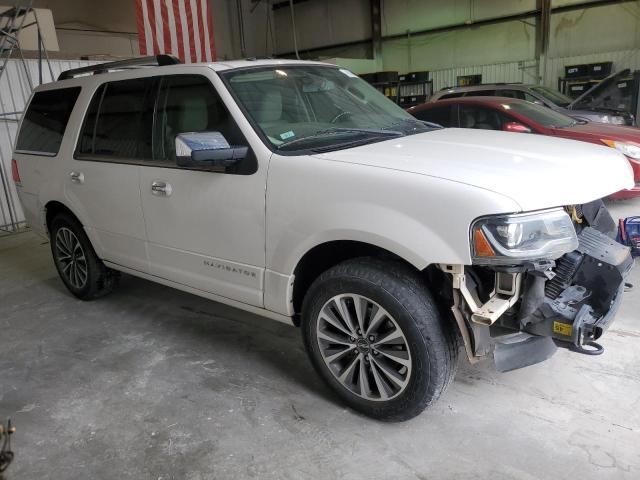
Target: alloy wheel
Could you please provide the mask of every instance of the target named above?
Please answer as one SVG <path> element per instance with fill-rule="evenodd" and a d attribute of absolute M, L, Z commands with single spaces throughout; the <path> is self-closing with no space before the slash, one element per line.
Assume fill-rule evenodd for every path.
<path fill-rule="evenodd" d="M 412 369 L 412 360 L 407 340 L 398 323 L 385 309 L 373 301 L 363 296 L 355 294 L 341 294 L 329 299 L 321 309 L 316 325 L 317 341 L 323 360 L 334 377 L 352 393 L 370 401 L 387 401 L 400 395 L 408 385 Z"/>
<path fill-rule="evenodd" d="M 86 256 L 81 244 L 76 235 L 69 229 L 65 227 L 61 227 L 56 231 L 55 245 L 56 257 L 59 263 L 61 273 L 68 282 L 76 289 L 82 289 L 86 284 L 88 277 L 88 268 Z"/>

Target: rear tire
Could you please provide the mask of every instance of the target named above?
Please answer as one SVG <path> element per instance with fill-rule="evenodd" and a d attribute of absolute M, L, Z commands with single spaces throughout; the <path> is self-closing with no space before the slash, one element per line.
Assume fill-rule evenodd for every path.
<path fill-rule="evenodd" d="M 107 294 L 112 291 L 117 283 L 119 276 L 118 272 L 106 267 L 96 254 L 81 224 L 72 215 L 61 213 L 52 218 L 50 230 L 50 244 L 55 266 L 64 284 L 73 295 L 83 300 L 91 300 Z"/>
<path fill-rule="evenodd" d="M 312 284 L 303 301 L 301 328 L 306 349 L 316 370 L 326 383 L 351 407 L 368 416 L 385 421 L 403 421 L 414 417 L 438 399 L 454 377 L 457 365 L 457 340 L 451 323 L 442 317 L 424 281 L 416 271 L 400 262 L 384 261 L 374 258 L 360 258 L 342 263 L 326 271 Z"/>

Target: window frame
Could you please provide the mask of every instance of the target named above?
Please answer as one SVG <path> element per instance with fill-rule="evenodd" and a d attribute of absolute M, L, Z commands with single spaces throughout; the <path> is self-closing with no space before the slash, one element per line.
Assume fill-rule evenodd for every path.
<path fill-rule="evenodd" d="M 34 93 L 24 111 L 24 114 L 15 137 L 15 145 L 13 152 L 18 154 L 27 155 L 46 157 L 52 158 L 58 156 L 62 147 L 73 112 L 76 108 L 83 88 L 79 85 L 75 85 L 66 87 L 41 90 Z M 41 93 L 58 92 L 63 90 L 77 90 L 77 93 L 65 123 L 63 131 L 61 132 L 60 141 L 56 152 L 46 152 L 38 150 L 31 150 L 19 149 L 18 146 L 20 135 L 25 127 L 24 123 L 36 96 Z"/>
<path fill-rule="evenodd" d="M 73 159 L 79 161 L 88 161 L 104 163 L 109 163 L 161 168 L 175 169 L 191 171 L 203 171 L 213 173 L 221 173 L 235 175 L 252 175 L 259 169 L 256 155 L 245 134 L 232 114 L 219 91 L 208 76 L 197 72 L 181 72 L 179 73 L 145 76 L 114 80 L 107 80 L 96 85 L 91 93 L 88 101 L 85 105 L 81 125 L 76 137 L 73 155 Z M 177 165 L 177 163 L 153 158 L 155 152 L 156 128 L 160 98 L 162 90 L 163 80 L 169 77 L 183 77 L 186 76 L 198 76 L 208 83 L 213 91 L 227 110 L 230 118 L 235 124 L 237 129 L 244 137 L 248 151 L 246 159 L 250 166 L 239 173 L 213 168 L 189 168 Z M 89 108 L 94 98 L 102 87 L 102 97 L 109 83 L 134 80 L 149 79 L 153 82 L 147 94 L 151 93 L 153 101 L 151 129 L 152 149 L 152 159 L 130 159 L 90 153 L 81 153 L 79 150 L 83 132 L 88 118 Z M 103 99 L 101 97 L 98 109 L 98 119 Z M 95 138 L 95 127 L 93 135 Z"/>

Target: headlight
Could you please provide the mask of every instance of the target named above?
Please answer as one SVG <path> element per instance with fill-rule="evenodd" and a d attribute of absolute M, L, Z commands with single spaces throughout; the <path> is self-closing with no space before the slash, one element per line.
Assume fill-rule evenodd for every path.
<path fill-rule="evenodd" d="M 472 252 L 473 262 L 477 264 L 493 264 L 504 265 L 521 263 L 528 260 L 543 259 L 555 259 L 570 251 L 575 250 L 578 246 L 577 236 L 570 216 L 563 209 L 557 209 L 534 213 L 485 217 L 475 221 L 471 228 Z"/>
<path fill-rule="evenodd" d="M 640 160 L 640 145 L 634 143 L 617 141 L 606 139 L 600 140 L 607 145 L 618 150 L 626 156 L 632 159 L 636 160 Z"/>

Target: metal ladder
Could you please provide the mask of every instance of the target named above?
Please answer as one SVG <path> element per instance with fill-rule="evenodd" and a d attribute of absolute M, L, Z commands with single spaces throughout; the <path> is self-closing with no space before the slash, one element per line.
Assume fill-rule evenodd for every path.
<path fill-rule="evenodd" d="M 33 0 L 25 1 L 16 0 L 13 7 L 0 13 L 0 80 L 6 70 L 8 62 L 12 55 L 17 51 L 19 58 L 25 66 L 25 71 L 30 87 L 33 88 L 33 82 L 30 73 L 26 67 L 26 64 L 19 41 L 19 36 L 22 29 L 35 25 L 37 30 L 38 45 L 39 75 L 39 83 L 42 84 L 42 65 L 43 55 L 46 60 L 52 79 L 53 73 L 49 61 L 48 53 L 44 44 L 36 11 L 32 8 Z M 29 23 L 24 24 L 29 14 L 33 14 L 33 21 Z"/>
<path fill-rule="evenodd" d="M 48 55 L 42 36 L 37 14 L 33 6 L 33 0 L 15 0 L 13 6 L 0 13 L 0 82 L 9 81 L 6 77 L 10 59 L 14 59 L 20 63 L 29 87 L 29 93 L 34 87 L 34 82 L 23 53 L 19 39 L 21 31 L 26 28 L 35 26 L 37 30 L 38 76 L 38 83 L 43 84 L 43 60 L 45 60 L 52 79 L 53 74 Z M 5 233 L 14 232 L 25 225 L 18 216 L 18 211 L 12 189 L 11 181 L 6 160 L 0 150 L 0 236 Z M 0 104 L 0 124 L 0 128 L 6 131 L 6 136 L 13 143 L 14 139 L 8 124 L 18 122 L 22 111 L 6 111 L 4 104 Z M 13 108 L 9 110 L 17 110 Z"/>

